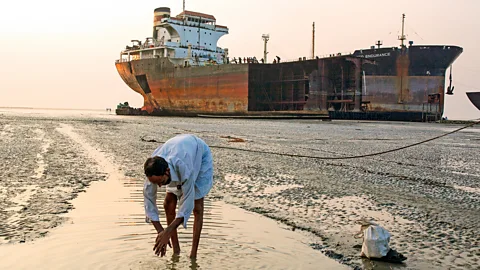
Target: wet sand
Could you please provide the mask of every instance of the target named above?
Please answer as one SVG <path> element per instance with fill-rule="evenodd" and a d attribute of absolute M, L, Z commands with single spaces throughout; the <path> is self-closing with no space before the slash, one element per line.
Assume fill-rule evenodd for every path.
<path fill-rule="evenodd" d="M 126 178 L 104 153 L 92 146 L 68 124 L 58 123 L 57 132 L 69 138 L 85 152 L 86 156 L 99 166 L 98 170 L 106 175 L 106 181 L 93 183 L 85 192 L 71 202 L 74 210 L 60 216 L 67 223 L 49 231 L 49 235 L 40 239 L 33 237 L 26 244 L 14 244 L 0 245 L 0 268 L 11 269 L 184 269 L 223 269 L 227 268 L 240 269 L 262 269 L 266 268 L 285 269 L 317 269 L 323 267 L 330 269 L 349 269 L 310 248 L 308 244 L 319 239 L 307 233 L 294 232 L 286 226 L 257 214 L 249 212 L 218 200 L 207 199 L 205 222 L 198 259 L 193 261 L 186 256 L 190 248 L 193 223 L 189 222 L 188 229 L 178 231 L 183 252 L 181 256 L 168 255 L 165 259 L 154 256 L 152 250 L 155 234 L 152 226 L 144 222 L 142 192 L 142 182 L 136 179 Z M 8 212 L 17 211 L 30 200 L 35 200 L 35 193 L 27 188 L 10 201 L 20 206 L 5 210 Z M 41 168 L 45 164 L 36 164 Z M 84 164 L 89 167 L 95 164 Z M 45 205 L 51 203 L 44 200 Z M 33 177 L 38 179 L 38 173 Z"/>
<path fill-rule="evenodd" d="M 480 157 L 480 129 L 472 128 L 434 142 L 403 151 L 372 158 L 344 161 L 326 161 L 243 152 L 212 147 L 215 163 L 215 186 L 210 195 L 209 214 L 215 220 L 205 230 L 208 235 L 201 243 L 202 250 L 197 264 L 202 267 L 213 265 L 243 268 L 261 267 L 270 268 L 299 268 L 297 262 L 306 263 L 300 268 L 311 269 L 310 261 L 316 262 L 315 269 L 332 269 L 326 265 L 322 267 L 325 254 L 349 266 L 370 269 L 478 269 L 480 265 Z M 78 115 L 20 114 L 0 111 L 1 158 L 5 160 L 0 185 L 0 218 L 8 221 L 0 224 L 0 238 L 5 243 L 27 242 L 26 244 L 0 245 L 0 267 L 5 262 L 16 262 L 3 254 L 29 253 L 38 250 L 58 250 L 54 265 L 70 265 L 68 259 L 77 258 L 79 265 L 97 265 L 106 268 L 115 265 L 149 269 L 175 267 L 179 269 L 192 265 L 187 258 L 160 260 L 149 253 L 153 240 L 153 231 L 143 220 L 141 201 L 142 163 L 159 144 L 144 142 L 140 138 L 163 141 L 179 133 L 192 133 L 201 137 L 210 145 L 318 156 L 356 155 L 391 149 L 439 135 L 459 127 L 455 125 L 342 121 L 324 122 L 311 120 L 297 121 L 224 120 L 220 119 L 125 117 L 92 114 Z M 407 264 L 397 266 L 363 260 L 359 257 L 361 240 L 353 238 L 360 228 L 354 222 L 361 217 L 372 217 L 392 233 L 392 246 L 408 257 Z M 93 211 L 80 212 L 82 196 L 105 197 L 105 192 L 94 195 L 96 185 L 109 185 L 111 174 L 101 160 L 107 160 L 116 167 L 122 190 L 129 190 L 129 195 L 109 199 L 100 205 L 110 206 L 111 216 L 100 215 L 88 217 Z M 61 129 L 67 127 L 84 138 L 84 144 L 77 144 Z M 106 156 L 97 160 L 81 145 L 89 145 Z M 230 205 L 235 205 L 281 222 L 285 225 L 243 211 Z M 73 203 L 76 209 L 65 214 L 72 206 L 70 201 L 91 184 L 95 183 Z M 82 251 L 76 251 L 72 239 L 84 241 Z M 249 232 L 258 221 L 267 231 Z M 182 238 L 183 255 L 189 252 L 187 239 Z M 244 142 L 231 142 L 227 137 L 243 138 Z M 17 164 L 24 164 L 35 172 L 20 168 Z M 40 251 L 39 258 L 49 258 Z M 188 229 L 182 237 L 190 237 Z M 101 239 L 94 245 L 93 238 Z M 78 223 L 82 228 L 74 229 Z M 83 256 L 72 256 L 76 252 Z"/>

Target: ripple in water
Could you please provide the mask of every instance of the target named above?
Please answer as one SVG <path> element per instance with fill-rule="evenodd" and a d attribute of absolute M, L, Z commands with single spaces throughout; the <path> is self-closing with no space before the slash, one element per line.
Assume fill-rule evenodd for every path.
<path fill-rule="evenodd" d="M 144 223 L 142 188 L 143 182 L 125 178 L 104 154 L 89 145 L 68 126 L 64 126 L 63 132 L 68 135 L 84 147 L 91 157 L 99 163 L 105 172 L 109 174 L 107 181 L 93 183 L 86 192 L 81 194 L 72 202 L 76 209 L 65 215 L 68 219 L 65 225 L 54 229 L 49 236 L 27 244 L 0 246 L 0 269 L 28 269 L 40 266 L 50 269 L 200 269 L 225 269 L 229 268 L 242 269 L 348 269 L 309 247 L 309 243 L 319 241 L 314 236 L 292 231 L 274 221 L 257 214 L 251 213 L 219 201 L 212 201 L 207 198 L 205 204 L 204 226 L 197 260 L 193 261 L 188 258 L 192 239 L 193 217 L 189 220 L 187 229 L 179 229 L 179 238 L 182 251 L 181 256 L 172 256 L 172 250 L 168 251 L 166 258 L 155 257 L 152 250 L 156 233 L 152 225 Z M 164 189 L 161 189 L 158 198 L 160 207 Z M 161 223 L 166 224 L 164 217 Z M 28 253 L 28 260 L 24 259 Z"/>

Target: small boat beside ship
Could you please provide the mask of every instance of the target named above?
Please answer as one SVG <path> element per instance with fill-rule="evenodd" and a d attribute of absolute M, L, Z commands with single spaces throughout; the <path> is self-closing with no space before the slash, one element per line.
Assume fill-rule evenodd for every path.
<path fill-rule="evenodd" d="M 355 119 L 421 121 L 441 119 L 444 108 L 446 71 L 463 51 L 461 47 L 450 45 L 415 45 L 411 41 L 407 46 L 402 32 L 400 47 L 382 47 L 380 42 L 375 46 L 346 55 L 338 54 L 322 57 L 301 58 L 294 62 L 267 61 L 266 56 L 258 61 L 254 58 L 241 60 L 242 57 L 231 57 L 229 50 L 217 46 L 218 39 L 229 33 L 228 27 L 218 24 L 213 15 L 185 10 L 176 16 L 171 16 L 170 8 L 162 7 L 154 10 L 153 34 L 143 42 L 136 40 L 122 51 L 115 65 L 120 76 L 126 84 L 144 98 L 144 105 L 141 110 L 134 110 L 135 114 L 188 116 L 207 115 L 228 116 L 269 115 L 273 114 L 326 115 L 334 119 Z M 131 114 L 132 109 L 118 108 L 116 114 Z M 451 76 L 447 94 L 453 91 Z"/>

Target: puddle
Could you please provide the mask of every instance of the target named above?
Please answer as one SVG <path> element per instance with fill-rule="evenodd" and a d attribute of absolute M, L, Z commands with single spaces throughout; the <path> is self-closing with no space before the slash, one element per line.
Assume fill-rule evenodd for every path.
<path fill-rule="evenodd" d="M 106 181 L 92 183 L 85 193 L 81 193 L 77 198 L 71 201 L 76 209 L 64 215 L 69 219 L 64 225 L 53 230 L 48 236 L 26 244 L 13 244 L 0 246 L 0 269 L 32 269 L 41 266 L 50 269 L 226 269 L 320 269 L 347 269 L 349 268 L 332 260 L 307 245 L 318 240 L 313 235 L 300 232 L 294 232 L 272 220 L 264 217 L 221 202 L 205 201 L 205 210 L 204 225 L 197 261 L 191 261 L 188 257 L 192 238 L 193 218 L 189 221 L 188 229 L 179 229 L 179 236 L 182 253 L 179 257 L 171 257 L 171 249 L 165 258 L 160 258 L 153 255 L 152 249 L 156 235 L 152 226 L 144 222 L 142 189 L 143 183 L 138 180 L 125 178 L 116 166 L 110 162 L 104 154 L 90 145 L 73 131 L 71 126 L 63 125 L 59 131 L 67 135 L 82 146 L 89 156 L 98 162 L 104 172 L 109 175 Z M 161 202 L 163 193 L 159 192 L 159 201 Z M 28 253 L 28 261 L 24 258 Z"/>

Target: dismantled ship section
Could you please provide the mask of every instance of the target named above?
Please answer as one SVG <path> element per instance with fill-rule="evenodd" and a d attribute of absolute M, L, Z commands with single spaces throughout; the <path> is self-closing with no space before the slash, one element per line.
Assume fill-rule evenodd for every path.
<path fill-rule="evenodd" d="M 186 116 L 207 115 L 269 115 L 296 114 L 300 116 L 311 115 L 326 115 L 334 119 L 352 119 L 422 121 L 430 114 L 439 119 L 441 112 L 443 84 L 440 76 L 435 86 L 435 94 L 426 94 L 424 87 L 414 98 L 403 102 L 415 107 L 416 110 L 397 108 L 399 97 L 406 96 L 400 91 L 392 91 L 398 84 L 400 89 L 407 89 L 408 84 L 403 85 L 401 76 L 387 76 L 383 80 L 380 76 L 374 79 L 365 76 L 363 68 L 376 63 L 362 57 L 346 56 L 335 57 L 271 64 L 225 64 L 200 67 L 178 66 L 174 65 L 166 58 L 154 58 L 121 62 L 116 63 L 120 76 L 130 87 L 144 97 L 144 108 L 141 114 Z M 365 82 L 370 83 L 369 95 L 366 95 Z M 432 77 L 424 80 L 429 85 Z M 124 114 L 133 114 L 127 110 Z M 382 92 L 393 93 L 388 95 Z M 393 108 L 390 103 L 397 107 Z"/>
<path fill-rule="evenodd" d="M 409 69 L 412 65 L 409 60 L 408 54 L 404 53 L 393 64 L 394 70 L 384 70 L 379 67 L 379 62 L 362 57 L 348 56 L 337 56 L 319 59 L 267 65 L 249 65 L 249 84 L 248 111 L 279 112 L 317 113 L 328 114 L 331 119 L 352 119 L 406 121 L 420 121 L 439 120 L 443 113 L 445 78 L 445 69 L 430 70 L 437 73 L 425 76 L 414 74 L 410 74 Z"/>
<path fill-rule="evenodd" d="M 228 64 L 200 67 L 182 67 L 174 66 L 167 58 L 155 58 L 116 63 L 120 76 L 130 87 L 144 97 L 144 111 L 152 115 L 167 115 L 194 116 L 199 114 L 216 115 L 250 115 L 293 114 L 328 115 L 330 110 L 339 114 L 351 112 L 366 113 L 367 101 L 362 100 L 362 63 L 368 61 L 359 57 L 343 56 L 336 57 L 272 64 Z"/>
<path fill-rule="evenodd" d="M 328 58 L 273 64 L 269 65 L 255 64 L 249 66 L 249 82 L 248 111 L 279 112 L 320 113 L 328 114 L 328 111 L 349 112 L 359 112 L 364 111 L 365 103 L 362 99 L 361 91 L 362 87 L 362 62 L 367 61 L 360 58 L 345 56 Z"/>

